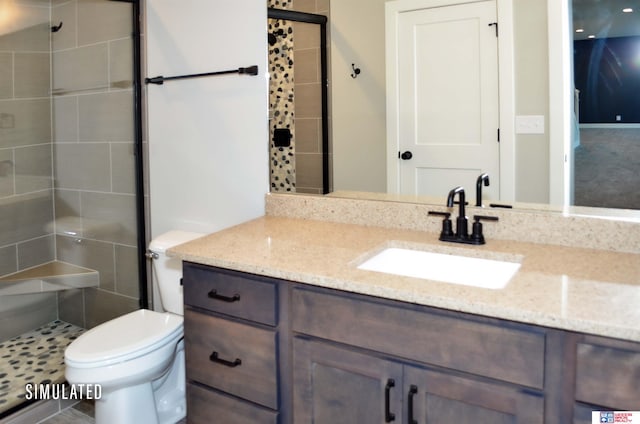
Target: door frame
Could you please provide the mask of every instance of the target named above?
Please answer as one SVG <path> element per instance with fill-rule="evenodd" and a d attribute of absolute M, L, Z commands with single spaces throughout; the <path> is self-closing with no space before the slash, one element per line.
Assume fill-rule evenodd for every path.
<path fill-rule="evenodd" d="M 515 202 L 515 99 L 513 8 L 513 0 L 496 0 L 499 35 L 498 39 L 499 107 L 500 151 L 500 201 Z M 398 112 L 399 108 L 397 68 L 398 18 L 400 13 L 422 9 L 480 2 L 485 0 L 398 0 L 385 3 L 386 53 L 387 120 L 387 193 L 400 193 L 399 162 L 398 158 L 399 144 Z"/>
<path fill-rule="evenodd" d="M 557 206 L 562 206 L 563 212 L 568 213 L 568 207 L 573 203 L 573 171 L 574 159 L 573 154 L 572 119 L 571 112 L 574 106 L 573 87 L 573 43 L 571 31 L 570 0 L 547 1 L 548 17 L 549 91 L 549 204 Z"/>

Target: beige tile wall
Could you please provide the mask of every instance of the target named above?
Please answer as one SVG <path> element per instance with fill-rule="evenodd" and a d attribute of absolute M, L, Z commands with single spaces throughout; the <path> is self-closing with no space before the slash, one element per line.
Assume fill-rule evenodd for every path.
<path fill-rule="evenodd" d="M 57 2 L 52 9 L 52 22 L 64 22 L 63 29 L 52 35 L 53 53 L 53 84 L 55 207 L 56 219 L 82 218 L 83 224 L 78 237 L 72 237 L 57 229 L 57 259 L 100 271 L 100 286 L 75 293 L 65 293 L 60 296 L 60 317 L 70 322 L 89 328 L 122 314 L 138 308 L 137 235 L 133 144 L 134 133 L 131 61 L 132 53 L 130 4 L 99 0 Z"/>
<path fill-rule="evenodd" d="M 100 286 L 94 289 L 59 292 L 58 311 L 60 318 L 81 326 L 91 327 L 114 317 L 138 308 L 134 163 L 133 148 L 134 136 L 132 80 L 131 4 L 101 0 L 53 0 L 50 8 L 47 2 L 15 2 L 26 15 L 40 17 L 37 24 L 0 36 L 0 217 L 0 275 L 5 275 L 57 259 L 100 271 Z M 59 225 L 52 225 L 54 219 L 78 222 L 78 235 L 71 236 Z M 49 15 L 53 24 L 64 23 L 59 32 L 51 33 Z"/>
<path fill-rule="evenodd" d="M 53 220 L 52 152 L 49 63 L 51 58 L 49 46 L 49 9 L 41 4 L 15 3 L 20 16 L 32 17 L 28 24 L 14 25 L 14 31 L 0 34 L 0 275 L 8 274 L 55 259 L 54 239 L 46 229 L 46 224 Z"/>

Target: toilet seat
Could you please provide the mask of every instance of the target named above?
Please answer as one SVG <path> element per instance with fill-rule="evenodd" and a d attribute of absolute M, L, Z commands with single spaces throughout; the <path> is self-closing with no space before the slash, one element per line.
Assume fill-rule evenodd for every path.
<path fill-rule="evenodd" d="M 183 336 L 183 317 L 168 313 L 162 313 L 141 309 L 117 318 L 100 325 L 86 332 L 73 342 L 65 351 L 65 363 L 69 366 L 80 368 L 96 368 L 132 360 L 162 347 L 169 343 L 176 343 Z"/>

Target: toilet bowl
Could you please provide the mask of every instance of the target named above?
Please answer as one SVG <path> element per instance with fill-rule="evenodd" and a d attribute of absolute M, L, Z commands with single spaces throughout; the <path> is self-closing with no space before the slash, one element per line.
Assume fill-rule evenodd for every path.
<path fill-rule="evenodd" d="M 203 234 L 172 231 L 153 240 L 149 249 L 154 260 L 153 273 L 154 283 L 158 284 L 161 300 L 167 312 L 158 312 L 147 310 L 138 310 L 104 323 L 86 332 L 68 346 L 65 352 L 65 377 L 71 385 L 101 385 L 101 397 L 95 401 L 95 424 L 117 423 L 124 424 L 174 424 L 186 415 L 182 301 L 180 261 L 165 257 L 165 249 L 199 237 Z"/>

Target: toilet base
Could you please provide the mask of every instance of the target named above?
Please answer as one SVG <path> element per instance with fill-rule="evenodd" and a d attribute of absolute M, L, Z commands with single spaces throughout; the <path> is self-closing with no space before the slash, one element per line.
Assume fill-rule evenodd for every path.
<path fill-rule="evenodd" d="M 111 387 L 103 387 L 102 398 L 95 401 L 95 424 L 174 424 L 186 416 L 185 375 L 184 341 L 180 339 L 175 348 L 175 352 L 170 364 L 158 379 L 115 389 Z"/>
<path fill-rule="evenodd" d="M 151 383 L 147 382 L 136 386 L 132 386 L 113 391 L 109 393 L 103 393 L 101 399 L 95 401 L 95 420 L 96 424 L 118 423 L 121 424 L 159 424 L 156 408 L 154 396 Z"/>

